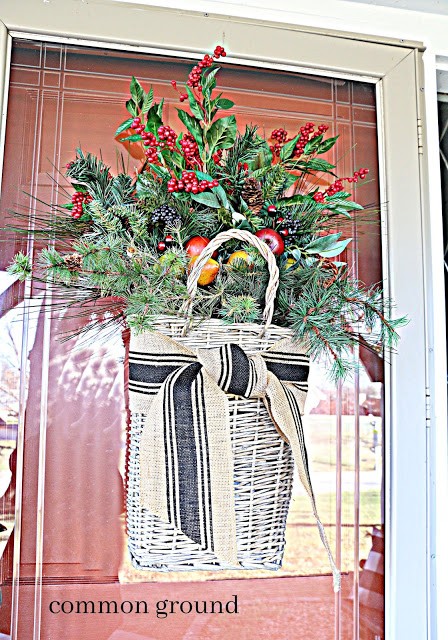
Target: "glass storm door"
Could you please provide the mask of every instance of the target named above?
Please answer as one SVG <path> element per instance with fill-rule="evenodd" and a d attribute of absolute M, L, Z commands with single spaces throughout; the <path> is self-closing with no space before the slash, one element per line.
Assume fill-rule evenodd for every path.
<path fill-rule="evenodd" d="M 342 574 L 342 591 L 334 596 L 326 561 L 303 494 L 296 482 L 288 521 L 286 555 L 279 573 L 242 571 L 236 572 L 147 573 L 133 569 L 127 557 L 124 521 L 125 418 L 123 400 L 123 347 L 119 338 L 93 344 L 80 340 L 58 341 L 61 325 L 75 327 L 77 319 L 49 318 L 44 291 L 38 291 L 31 310 L 23 302 L 23 285 L 5 282 L 3 296 L 5 302 L 0 353 L 2 371 L 1 408 L 3 506 L 2 605 L 0 612 L 0 632 L 19 639 L 50 638 L 132 640 L 148 638 L 280 638 L 302 637 L 333 640 L 384 639 L 386 518 L 388 501 L 385 493 L 383 449 L 389 416 L 385 408 L 385 386 L 391 382 L 381 357 L 359 350 L 359 372 L 349 384 L 331 386 L 318 362 L 313 365 L 305 422 L 312 476 L 318 505 Z M 101 156 L 115 170 L 119 153 L 130 151 L 129 166 L 133 167 L 135 150 L 123 148 L 112 136 L 122 119 L 131 74 L 165 100 L 173 126 L 177 101 L 169 80 L 183 81 L 192 62 L 187 59 L 16 39 L 13 43 L 1 207 L 2 217 L 11 209 L 22 213 L 24 227 L 35 224 L 45 203 L 62 201 L 65 185 L 60 172 L 79 146 Z M 340 135 L 340 157 L 328 154 L 339 175 L 348 175 L 361 166 L 370 167 L 369 182 L 356 190 L 355 198 L 370 210 L 370 224 L 362 229 L 356 221 L 343 233 L 355 237 L 354 248 L 345 257 L 358 277 L 370 285 L 383 278 L 381 204 L 384 199 L 378 155 L 378 94 L 374 83 L 238 65 L 222 68 L 219 78 L 220 89 L 238 105 L 235 112 L 240 130 L 246 123 L 257 122 L 266 133 L 281 126 L 292 132 L 309 120 L 329 125 L 331 135 Z M 174 615 L 158 619 L 153 612 L 157 600 L 227 600 L 237 593 L 243 615 Z M 76 614 L 77 602 L 147 600 L 150 613 Z M 18 233 L 14 243 L 1 244 L 2 270 L 18 250 L 36 250 Z M 68 603 L 59 615 L 50 610 L 53 601 Z M 15 455 L 18 422 L 20 463 L 16 470 Z"/>

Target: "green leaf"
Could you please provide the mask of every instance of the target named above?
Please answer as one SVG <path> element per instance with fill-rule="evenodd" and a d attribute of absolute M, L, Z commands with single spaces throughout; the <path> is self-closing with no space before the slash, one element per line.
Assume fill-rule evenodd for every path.
<path fill-rule="evenodd" d="M 335 175 L 331 170 L 336 166 L 330 163 L 325 160 L 317 158 L 311 158 L 310 160 L 303 162 L 297 163 L 297 168 L 300 168 L 304 171 L 320 171 L 328 173 Z"/>
<path fill-rule="evenodd" d="M 126 108 L 129 113 L 134 117 L 137 117 L 139 112 L 136 104 L 133 99 L 129 99 L 126 103 Z"/>
<path fill-rule="evenodd" d="M 293 139 L 288 142 L 281 148 L 280 153 L 280 159 L 284 161 L 285 160 L 289 159 L 293 154 L 298 140 L 301 134 L 297 134 Z"/>
<path fill-rule="evenodd" d="M 209 144 L 209 150 L 210 156 L 216 149 L 227 149 L 233 146 L 236 138 L 237 129 L 236 119 L 234 115 L 216 120 L 212 125 L 207 133 L 207 140 Z"/>
<path fill-rule="evenodd" d="M 352 238 L 348 238 L 348 239 L 337 242 L 332 248 L 324 251 L 319 252 L 322 257 L 330 258 L 338 255 L 344 251 L 347 246 L 352 240 Z"/>
<path fill-rule="evenodd" d="M 187 129 L 193 136 L 201 150 L 203 147 L 203 131 L 197 119 L 196 119 L 185 111 L 181 109 L 177 109 L 179 118 L 183 124 L 187 127 Z"/>
<path fill-rule="evenodd" d="M 189 102 L 190 108 L 193 114 L 198 120 L 202 120 L 204 119 L 204 115 L 200 105 L 196 99 L 193 92 L 191 88 L 187 86 L 186 89 L 189 98 Z"/>
<path fill-rule="evenodd" d="M 252 170 L 266 169 L 266 172 L 269 172 L 271 168 L 273 156 L 268 143 L 259 136 L 257 135 L 256 139 L 262 142 L 261 143 L 257 156 L 248 164 Z"/>
<path fill-rule="evenodd" d="M 318 154 L 322 154 L 330 150 L 335 144 L 338 139 L 339 136 L 334 136 L 336 137 L 329 138 L 323 141 L 319 146 L 317 152 Z"/>
<path fill-rule="evenodd" d="M 115 133 L 114 136 L 115 137 L 117 136 L 124 131 L 125 131 L 129 128 L 133 121 L 133 119 L 131 118 L 127 120 L 120 124 Z"/>
<path fill-rule="evenodd" d="M 202 94 L 206 99 L 210 99 L 211 93 L 216 86 L 216 81 L 215 74 L 219 71 L 219 67 L 212 69 L 202 81 Z"/>
<path fill-rule="evenodd" d="M 338 241 L 341 235 L 341 231 L 337 233 L 328 235 L 317 238 L 304 247 L 307 253 L 311 254 L 316 253 L 320 253 L 333 247 Z"/>
<path fill-rule="evenodd" d="M 214 106 L 220 109 L 226 110 L 231 109 L 234 105 L 235 103 L 228 99 L 224 98 L 219 98 L 214 102 Z"/>
<path fill-rule="evenodd" d="M 164 97 L 159 104 L 154 106 L 157 106 L 157 113 L 160 118 L 162 118 L 163 114 Z"/>
<path fill-rule="evenodd" d="M 128 141 L 133 142 L 140 141 L 142 138 L 140 134 L 132 134 L 132 135 L 122 138 L 119 139 L 120 142 Z"/>
<path fill-rule="evenodd" d="M 131 96 L 138 107 L 141 108 L 143 104 L 144 96 L 144 92 L 138 80 L 133 76 L 132 77 L 130 85 L 130 90 Z"/>
<path fill-rule="evenodd" d="M 212 192 L 204 192 L 196 194 L 192 194 L 191 197 L 194 201 L 198 202 L 212 208 L 217 208 L 217 209 L 221 208 L 221 204 L 217 196 Z"/>
<path fill-rule="evenodd" d="M 311 140 L 305 145 L 304 152 L 305 155 L 308 155 L 318 150 L 319 146 L 323 139 L 323 134 L 322 134 Z"/>
<path fill-rule="evenodd" d="M 152 132 L 154 134 L 156 134 L 158 129 L 162 124 L 162 120 L 158 113 L 158 105 L 154 104 L 149 110 L 147 114 L 147 122 L 145 128 L 145 130 Z"/>
<path fill-rule="evenodd" d="M 283 198 L 279 200 L 279 204 L 282 206 L 292 206 L 296 204 L 303 203 L 307 196 L 297 194 L 297 195 L 292 196 Z"/>
<path fill-rule="evenodd" d="M 264 176 L 270 169 L 270 166 L 265 166 L 252 172 L 250 177 L 252 177 L 258 180 Z"/>
<path fill-rule="evenodd" d="M 239 229 L 244 230 L 253 231 L 252 227 L 246 218 L 245 220 L 243 220 L 238 224 L 236 228 Z"/>
<path fill-rule="evenodd" d="M 142 110 L 142 114 L 147 114 L 152 105 L 154 92 L 153 93 L 153 88 L 151 87 L 149 92 L 146 96 L 143 102 Z"/>

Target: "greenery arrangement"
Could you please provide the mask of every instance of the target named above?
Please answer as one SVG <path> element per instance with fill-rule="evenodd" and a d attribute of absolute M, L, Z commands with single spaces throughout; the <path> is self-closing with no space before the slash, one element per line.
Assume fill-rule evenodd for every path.
<path fill-rule="evenodd" d="M 341 227 L 362 209 L 344 186 L 364 179 L 369 170 L 362 168 L 349 177 L 336 177 L 335 167 L 322 157 L 337 143 L 337 137 L 326 137 L 327 125 L 308 122 L 290 139 L 284 129 L 273 130 L 269 139 L 262 138 L 255 125 L 238 132 L 235 116 L 221 114 L 235 105 L 216 91 L 217 60 L 227 54 L 221 46 L 216 48 L 213 55 L 207 55 L 193 68 L 183 91 L 172 82 L 181 102 L 187 103 L 190 110 L 178 109 L 178 116 L 186 131 L 179 134 L 163 122 L 163 102 L 155 102 L 152 88 L 147 93 L 133 76 L 126 108 L 131 116 L 116 129 L 121 141 L 139 142 L 144 150 L 144 160 L 135 176 L 128 175 L 124 169 L 114 177 L 101 159 L 79 149 L 64 174 L 76 191 L 66 205 L 50 207 L 48 214 L 37 218 L 33 234 L 48 241 L 32 264 L 30 256 L 18 253 L 8 272 L 39 282 L 50 284 L 67 305 L 74 305 L 86 315 L 92 315 L 92 304 L 108 311 L 80 328 L 84 332 L 99 324 L 123 322 L 136 331 L 151 330 L 154 319 L 163 314 L 179 314 L 186 299 L 186 281 L 189 267 L 213 236 L 230 227 L 249 230 L 266 242 L 276 256 L 281 273 L 274 323 L 292 328 L 298 339 L 307 339 L 311 357 L 329 356 L 333 378 L 343 378 L 353 366 L 352 349 L 358 343 L 378 352 L 397 343 L 397 330 L 407 319 L 390 317 L 391 304 L 379 287 L 368 287 L 353 277 L 346 263 L 338 259 L 352 239 L 331 231 Z M 196 316 L 218 317 L 227 322 L 259 322 L 268 276 L 266 265 L 254 249 L 237 243 L 225 245 L 202 269 L 194 310 Z M 331 175 L 331 183 L 325 190 L 317 186 L 321 175 Z"/>

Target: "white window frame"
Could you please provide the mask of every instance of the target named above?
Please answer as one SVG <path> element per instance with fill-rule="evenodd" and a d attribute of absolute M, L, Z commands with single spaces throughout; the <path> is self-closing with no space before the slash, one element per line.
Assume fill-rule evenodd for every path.
<path fill-rule="evenodd" d="M 427 202 L 426 167 L 422 155 L 423 143 L 418 134 L 418 122 L 423 120 L 421 44 L 415 42 L 363 36 L 257 21 L 241 18 L 236 19 L 160 9 L 105 0 L 100 3 L 86 3 L 75 0 L 60 0 L 56 3 L 21 0 L 3 6 L 0 28 L 0 99 L 5 97 L 8 80 L 8 52 L 12 35 L 36 37 L 117 48 L 194 55 L 209 50 L 222 41 L 230 51 L 229 62 L 251 64 L 376 82 L 380 131 L 381 199 L 383 203 L 384 270 L 389 291 L 397 303 L 397 314 L 406 313 L 413 321 L 402 333 L 398 356 L 391 354 L 387 368 L 386 487 L 387 566 L 386 571 L 386 639 L 413 640 L 429 638 L 434 627 L 434 610 L 429 605 L 436 592 L 431 588 L 435 579 L 429 558 L 436 547 L 432 534 L 431 469 L 427 462 L 434 444 L 429 426 L 432 414 L 426 398 L 435 391 L 433 293 L 431 282 L 431 237 Z M 3 99 L 1 132 L 5 125 L 6 103 Z M 34 637 L 39 638 L 39 627 L 35 625 Z"/>

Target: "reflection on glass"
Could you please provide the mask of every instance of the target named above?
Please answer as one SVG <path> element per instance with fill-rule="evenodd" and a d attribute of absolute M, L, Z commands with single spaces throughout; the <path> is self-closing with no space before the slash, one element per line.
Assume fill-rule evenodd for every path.
<path fill-rule="evenodd" d="M 382 503 L 383 368 L 379 356 L 361 352 L 358 378 L 336 387 L 328 382 L 324 365 L 314 364 L 306 410 L 305 424 L 313 483 L 321 516 L 344 573 L 341 596 L 334 598 L 327 562 L 306 498 L 296 482 L 289 516 L 284 564 L 280 572 L 202 572 L 159 574 L 133 570 L 127 556 L 123 491 L 125 473 L 126 421 L 123 387 L 123 347 L 120 334 L 103 340 L 58 342 L 60 333 L 74 327 L 78 320 L 60 316 L 52 319 L 49 360 L 42 364 L 46 327 L 42 316 L 36 315 L 29 339 L 29 384 L 25 431 L 22 525 L 18 619 L 18 638 L 32 639 L 36 589 L 42 588 L 41 637 L 135 640 L 146 638 L 257 638 L 261 620 L 270 637 L 289 638 L 291 629 L 307 629 L 307 640 L 372 640 L 383 637 L 383 578 L 384 550 Z M 117 143 L 112 138 L 116 125 L 124 119 L 124 102 L 132 73 L 146 85 L 152 83 L 159 98 L 165 97 L 174 125 L 177 102 L 169 80 L 183 80 L 190 61 L 16 40 L 13 50 L 1 215 L 9 208 L 32 214 L 37 204 L 23 193 L 32 193 L 46 203 L 58 199 L 58 168 L 71 161 L 76 145 L 102 155 L 115 171 Z M 351 150 L 342 158 L 327 158 L 338 163 L 338 174 L 349 175 L 359 166 L 369 166 L 371 179 L 355 196 L 366 205 L 378 202 L 375 94 L 372 85 L 276 71 L 231 67 L 220 71 L 220 84 L 225 94 L 239 105 L 238 126 L 257 121 L 266 130 L 282 127 L 291 131 L 309 120 L 327 123 L 341 138 L 340 148 Z M 0 490 L 6 490 L 0 522 L 7 528 L 0 536 L 5 543 L 13 525 L 10 455 L 15 446 L 21 328 L 11 321 L 21 312 L 19 307 L 2 318 L 0 413 Z M 155 607 L 157 600 L 229 599 L 236 592 L 242 608 L 242 617 L 170 614 L 166 619 L 156 618 Z M 381 280 L 379 221 L 376 215 L 365 234 L 351 229 L 361 251 L 345 258 L 367 284 Z M 149 615 L 128 614 L 53 615 L 48 606 L 53 601 L 148 600 Z M 9 633 L 13 553 L 5 552 L 2 561 L 4 607 L 0 610 L 0 632 Z M 43 559 L 36 588 L 36 525 L 40 516 L 36 509 L 38 477 L 45 479 Z M 42 374 L 48 382 L 45 465 L 39 469 L 38 451 L 44 427 L 40 419 Z M 2 269 L 24 242 L 17 236 L 13 243 L 0 245 Z"/>

